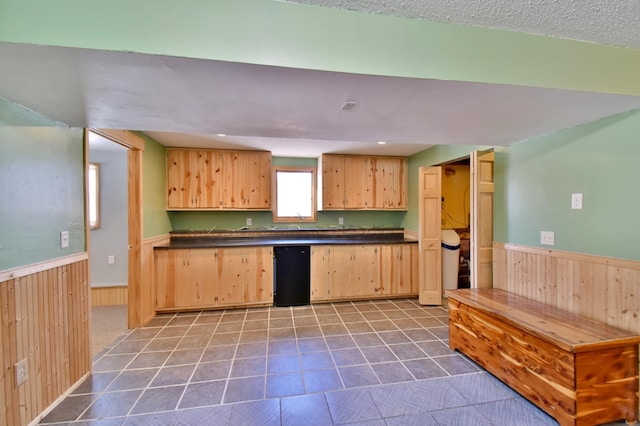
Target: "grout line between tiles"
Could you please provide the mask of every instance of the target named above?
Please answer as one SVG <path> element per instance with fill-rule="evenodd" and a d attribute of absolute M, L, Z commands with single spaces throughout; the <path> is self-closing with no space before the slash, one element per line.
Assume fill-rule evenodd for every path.
<path fill-rule="evenodd" d="M 310 392 L 304 374 L 305 370 L 302 364 L 302 353 L 300 345 L 300 341 L 304 339 L 316 339 L 320 338 L 325 347 L 321 352 L 328 352 L 332 363 L 332 370 L 337 373 L 341 388 L 335 391 L 380 386 L 385 385 L 371 365 L 384 363 L 372 363 L 364 355 L 363 348 L 369 347 L 360 345 L 354 337 L 361 334 L 370 334 L 380 339 L 380 344 L 373 345 L 385 348 L 392 353 L 393 361 L 387 361 L 401 364 L 411 378 L 408 382 L 414 382 L 419 381 L 416 377 L 403 363 L 420 359 L 432 359 L 447 377 L 478 373 L 450 374 L 437 362 L 437 358 L 442 358 L 449 355 L 442 355 L 432 356 L 416 343 L 432 341 L 447 345 L 447 340 L 440 337 L 442 333 L 435 334 L 430 331 L 433 327 L 425 326 L 419 323 L 415 330 L 425 330 L 433 335 L 427 340 L 415 340 L 407 334 L 406 330 L 397 325 L 394 321 L 407 319 L 416 320 L 416 318 L 433 318 L 440 322 L 442 317 L 447 311 L 443 309 L 431 310 L 422 307 L 409 299 L 396 299 L 392 300 L 354 303 L 350 302 L 336 302 L 319 305 L 308 305 L 309 311 L 296 316 L 293 308 L 289 307 L 287 317 L 280 315 L 273 317 L 274 310 L 282 308 L 272 307 L 266 308 L 267 320 L 264 359 L 264 374 L 260 375 L 264 380 L 262 399 L 276 399 L 268 397 L 269 356 L 281 355 L 271 352 L 271 343 L 291 340 L 291 338 L 273 340 L 272 329 L 289 328 L 285 321 L 278 327 L 270 327 L 271 321 L 275 319 L 290 319 L 293 330 L 293 340 L 295 344 L 298 363 L 298 371 L 302 378 L 304 393 L 301 395 L 322 393 L 325 397 L 328 391 Z M 162 369 L 168 367 L 167 363 L 196 326 L 210 325 L 207 323 L 199 324 L 198 321 L 206 314 L 203 310 L 196 314 L 190 323 L 178 338 L 176 343 L 164 361 L 156 367 L 140 367 L 141 369 L 148 368 L 157 368 L 156 372 L 151 379 L 142 390 L 135 402 L 128 411 L 127 416 L 131 416 L 133 410 L 140 401 L 144 392 L 151 388 L 151 384 L 159 376 Z M 178 408 L 184 399 L 186 391 L 194 377 L 199 366 L 203 363 L 204 355 L 208 349 L 213 348 L 212 342 L 226 315 L 241 313 L 237 310 L 224 309 L 210 331 L 209 336 L 201 353 L 186 381 L 182 392 L 177 400 L 174 411 L 184 410 Z M 259 319 L 249 318 L 249 312 L 256 312 L 245 308 L 241 320 L 242 324 L 235 342 L 222 392 L 221 400 L 214 405 L 232 405 L 236 403 L 225 403 L 229 382 L 232 378 L 234 365 L 238 356 L 243 334 L 247 332 L 257 330 L 246 330 L 247 320 L 260 321 Z M 347 387 L 339 368 L 353 367 L 368 366 L 379 383 L 362 386 Z M 413 344 L 419 349 L 419 353 L 423 353 L 424 357 L 402 359 L 392 349 L 396 343 L 386 341 L 381 338 L 386 331 L 399 331 L 406 340 L 396 344 Z M 104 389 L 96 394 L 96 401 L 107 389 L 124 371 L 132 371 L 136 369 L 127 369 L 136 358 L 164 331 L 172 327 L 178 327 L 182 325 L 170 326 L 170 322 L 176 318 L 182 318 L 182 315 L 173 314 L 147 343 L 122 369 L 118 370 L 116 375 Z M 334 355 L 338 351 L 347 349 L 357 349 L 357 353 L 362 357 L 363 361 L 355 364 L 339 366 Z M 296 318 L 311 317 L 315 322 L 314 327 L 319 327 L 320 335 L 303 337 L 298 334 L 298 328 L 306 325 L 297 326 Z M 344 348 L 339 344 L 334 347 L 330 347 L 329 342 L 334 337 L 347 336 L 353 343 Z M 378 320 L 388 321 L 394 326 L 393 330 L 375 330 L 371 323 Z M 351 330 L 347 325 L 355 322 L 367 324 L 370 330 L 360 332 Z M 338 324 L 346 330 L 340 334 L 333 334 L 330 330 L 332 324 Z M 365 316 L 366 312 L 378 312 L 382 314 L 382 319 L 369 319 Z M 321 325 L 320 320 L 327 315 L 337 315 L 336 322 L 330 321 Z M 361 317 L 347 321 L 342 315 L 357 313 Z M 409 315 L 406 311 L 419 309 L 423 312 L 413 312 L 419 316 Z M 349 306 L 352 310 L 338 310 L 343 306 Z M 95 402 L 94 400 L 78 418 L 83 415 Z M 447 327 L 443 324 L 435 327 Z M 358 307 L 366 309 L 361 312 Z M 402 316 L 394 311 L 402 312 Z M 183 364 L 175 364 L 176 368 Z M 310 353 L 316 352 L 315 348 Z M 157 351 L 148 351 L 152 353 Z"/>

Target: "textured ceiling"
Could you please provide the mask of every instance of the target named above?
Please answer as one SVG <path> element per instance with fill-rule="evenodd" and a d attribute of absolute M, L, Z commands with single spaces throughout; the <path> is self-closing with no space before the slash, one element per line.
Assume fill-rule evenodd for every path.
<path fill-rule="evenodd" d="M 422 19 L 432 21 L 484 27 L 586 41 L 603 44 L 640 48 L 640 0 L 449 0 L 288 0 L 293 2 L 386 15 Z"/>

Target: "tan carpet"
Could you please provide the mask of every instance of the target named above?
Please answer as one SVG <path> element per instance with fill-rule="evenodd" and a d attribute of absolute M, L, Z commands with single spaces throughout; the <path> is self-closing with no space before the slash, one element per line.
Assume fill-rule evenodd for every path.
<path fill-rule="evenodd" d="M 91 318 L 91 327 L 92 357 L 94 357 L 104 349 L 110 345 L 127 330 L 127 305 L 109 305 L 107 306 L 96 306 L 92 307 Z"/>

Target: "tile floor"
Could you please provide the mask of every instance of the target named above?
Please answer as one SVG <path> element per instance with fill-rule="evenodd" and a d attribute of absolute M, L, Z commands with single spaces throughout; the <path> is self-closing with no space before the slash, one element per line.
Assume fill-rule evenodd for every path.
<path fill-rule="evenodd" d="M 448 331 L 446 308 L 420 306 L 415 299 L 403 299 L 326 304 L 289 308 L 277 307 L 186 313 L 157 316 L 146 327 L 127 332 L 94 358 L 93 374 L 44 418 L 40 424 L 145 425 L 320 425 L 344 424 L 377 425 L 557 425 L 555 421 L 461 355 L 453 352 L 447 346 Z"/>

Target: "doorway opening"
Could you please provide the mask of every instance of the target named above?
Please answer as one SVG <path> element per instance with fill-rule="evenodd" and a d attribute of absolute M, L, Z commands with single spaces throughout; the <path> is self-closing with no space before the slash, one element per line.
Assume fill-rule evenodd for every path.
<path fill-rule="evenodd" d="M 471 227 L 471 177 L 470 156 L 450 162 L 442 164 L 441 222 L 443 231 L 447 229 L 456 233 L 458 249 L 458 272 L 450 277 L 449 271 L 443 271 L 443 287 L 446 289 L 470 287 L 470 249 Z"/>
<path fill-rule="evenodd" d="M 464 157 L 435 166 L 419 168 L 419 202 L 419 271 L 420 281 L 419 300 L 422 305 L 441 305 L 444 290 L 458 288 L 457 281 L 463 281 L 465 287 L 476 288 L 489 288 L 493 286 L 493 207 L 494 185 L 494 151 L 473 151 L 469 158 Z M 462 279 L 457 258 L 461 236 L 468 237 L 469 245 L 468 255 Z M 459 184 L 453 185 L 451 195 L 442 194 L 448 185 L 447 179 L 457 175 L 462 177 Z M 443 286 L 443 268 L 446 262 L 448 275 L 458 278 L 447 287 Z M 447 207 L 447 198 L 460 201 L 459 207 Z M 455 238 L 449 240 L 451 233 Z M 467 160 L 469 164 L 467 175 Z"/>
<path fill-rule="evenodd" d="M 91 294 L 91 351 L 93 357 L 106 350 L 113 341 L 127 330 L 128 314 L 128 192 L 128 176 L 127 169 L 128 148 L 94 132 L 88 130 L 89 189 L 89 208 L 90 228 L 88 241 L 90 290 Z"/>

